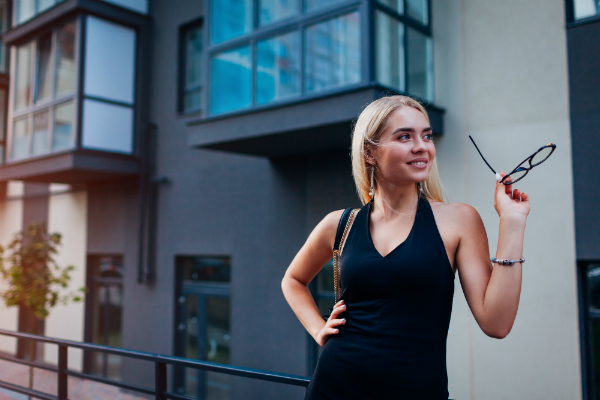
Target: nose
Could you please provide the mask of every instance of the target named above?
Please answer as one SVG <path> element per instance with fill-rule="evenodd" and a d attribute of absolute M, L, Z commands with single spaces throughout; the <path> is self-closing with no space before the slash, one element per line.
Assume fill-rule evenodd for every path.
<path fill-rule="evenodd" d="M 424 141 L 421 137 L 417 136 L 415 140 L 413 141 L 413 145 L 412 152 L 415 153 L 425 152 L 427 149 Z"/>

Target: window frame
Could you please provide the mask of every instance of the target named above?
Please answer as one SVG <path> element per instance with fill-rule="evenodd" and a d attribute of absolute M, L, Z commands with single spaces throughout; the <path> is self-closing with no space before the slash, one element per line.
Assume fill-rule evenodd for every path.
<path fill-rule="evenodd" d="M 11 163 L 25 161 L 76 149 L 79 145 L 78 140 L 80 125 L 79 117 L 80 101 L 80 93 L 82 45 L 83 40 L 82 31 L 83 26 L 80 15 L 64 21 L 60 24 L 53 25 L 41 30 L 31 39 L 16 46 L 12 46 L 10 54 L 10 76 L 16 77 L 17 60 L 16 53 L 21 46 L 31 45 L 30 64 L 30 81 L 28 105 L 24 109 L 16 110 L 16 79 L 11 80 L 9 92 L 7 127 L 6 154 L 5 162 Z M 55 92 L 57 76 L 57 50 L 58 42 L 57 38 L 59 29 L 69 23 L 74 23 L 75 27 L 74 53 L 75 67 L 75 89 L 71 94 L 55 97 Z M 54 131 L 54 110 L 58 107 L 73 100 L 73 111 L 72 142 L 70 147 L 65 149 L 52 150 L 52 142 Z M 51 97 L 40 102 L 35 102 L 38 90 L 38 44 L 40 39 L 49 32 L 51 32 L 50 72 L 52 81 L 51 86 Z M 45 111 L 49 111 L 48 125 L 49 129 L 48 138 L 48 149 L 42 153 L 32 155 L 33 125 L 34 116 Z M 14 159 L 12 153 L 14 126 L 14 122 L 26 118 L 28 122 L 27 133 L 28 139 L 27 156 Z"/>
<path fill-rule="evenodd" d="M 205 113 L 207 106 L 204 102 L 204 93 L 206 89 L 205 82 L 205 73 L 204 62 L 206 54 L 205 49 L 206 48 L 204 31 L 206 30 L 204 17 L 200 17 L 179 26 L 178 33 L 178 61 L 177 84 L 178 91 L 177 94 L 177 113 L 180 115 L 200 115 Z M 191 89 L 186 88 L 187 47 L 187 33 L 191 30 L 197 28 L 201 30 L 202 44 L 202 49 L 200 57 L 201 61 L 202 76 L 200 85 Z M 185 111 L 185 95 L 191 90 L 200 90 L 202 98 L 202 103 L 200 108 L 196 110 Z"/>
<path fill-rule="evenodd" d="M 600 8 L 595 15 L 590 16 L 577 19 L 575 16 L 575 4 L 576 0 L 565 0 L 565 16 L 567 24 L 567 27 L 576 26 L 589 23 L 594 22 L 600 21 Z"/>

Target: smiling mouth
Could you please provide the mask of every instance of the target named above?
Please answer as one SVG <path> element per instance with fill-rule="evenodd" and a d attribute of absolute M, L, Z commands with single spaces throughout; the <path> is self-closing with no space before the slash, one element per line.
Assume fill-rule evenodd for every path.
<path fill-rule="evenodd" d="M 420 161 L 418 162 L 410 162 L 407 164 L 412 165 L 424 165 L 428 163 L 425 161 Z"/>

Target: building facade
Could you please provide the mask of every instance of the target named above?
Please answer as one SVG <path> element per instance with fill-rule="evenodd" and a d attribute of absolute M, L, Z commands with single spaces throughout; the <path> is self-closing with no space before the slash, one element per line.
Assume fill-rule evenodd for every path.
<path fill-rule="evenodd" d="M 595 278 L 600 264 L 594 179 L 599 171 L 600 85 L 600 6 L 593 0 L 498 2 L 486 0 L 292 0 L 110 0 L 20 0 L 0 2 L 3 46 L 0 59 L 0 155 L 0 243 L 6 244 L 14 233 L 35 221 L 46 221 L 49 230 L 64 235 L 58 263 L 76 265 L 72 285 L 89 287 L 85 303 L 59 307 L 35 327 L 27 326 L 26 310 L 0 308 L 0 327 L 58 337 L 300 375 L 311 375 L 321 350 L 298 321 L 283 297 L 280 284 L 285 270 L 315 225 L 330 211 L 359 205 L 351 174 L 349 150 L 352 125 L 365 105 L 385 94 L 406 93 L 426 103 L 434 131 L 440 173 L 450 201 L 469 203 L 479 211 L 486 227 L 492 256 L 498 237 L 498 218 L 493 206 L 494 179 L 467 138 L 472 135 L 493 167 L 508 171 L 548 141 L 558 144 L 553 156 L 516 186 L 531 195 L 532 207 L 525 236 L 523 282 L 519 312 L 511 334 L 501 341 L 483 335 L 472 316 L 457 279 L 447 357 L 451 399 L 593 399 L 600 390 L 600 365 L 595 350 L 598 334 Z M 170 370 L 172 391 L 208 399 L 302 398 L 305 389 L 193 371 Z M 70 367 L 130 383 L 153 386 L 153 365 L 115 357 L 71 352 Z M 310 284 L 316 302 L 324 312 L 333 299 L 330 263 Z M 19 354 L 19 343 L 1 338 L 0 351 Z M 56 349 L 47 345 L 39 357 L 55 363 Z"/>

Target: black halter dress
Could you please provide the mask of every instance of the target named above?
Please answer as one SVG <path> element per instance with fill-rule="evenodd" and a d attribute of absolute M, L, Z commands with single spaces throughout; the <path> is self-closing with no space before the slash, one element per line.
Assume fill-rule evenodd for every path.
<path fill-rule="evenodd" d="M 357 400 L 406 399 L 447 400 L 449 395 L 446 362 L 446 343 L 451 314 L 454 290 L 454 275 L 428 200 L 420 195 L 413 226 L 406 240 L 384 257 L 376 250 L 371 237 L 369 225 L 370 210 L 369 203 L 359 211 L 348 235 L 341 259 L 341 298 L 348 308 L 338 318 L 346 318 L 346 324 L 339 326 L 339 333 L 332 335 L 323 348 L 314 373 L 306 392 L 305 400 Z"/>

